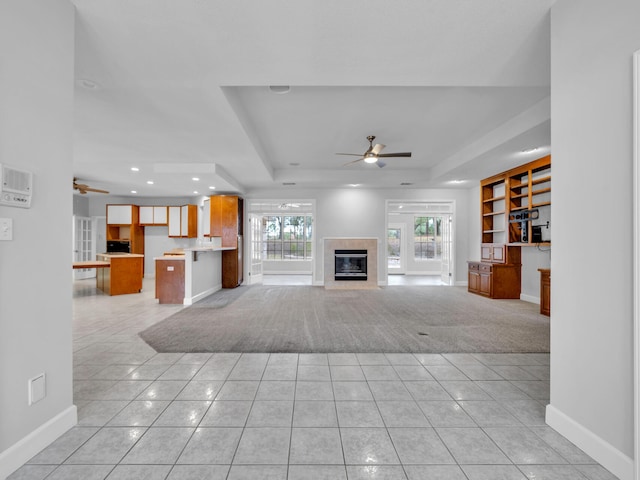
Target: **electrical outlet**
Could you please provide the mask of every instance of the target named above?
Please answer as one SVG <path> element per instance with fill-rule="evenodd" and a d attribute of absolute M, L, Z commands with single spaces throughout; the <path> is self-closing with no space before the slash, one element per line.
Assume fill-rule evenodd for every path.
<path fill-rule="evenodd" d="M 13 223 L 11 218 L 0 218 L 0 241 L 9 241 L 13 240 Z"/>
<path fill-rule="evenodd" d="M 28 384 L 28 404 L 31 405 L 45 398 L 46 394 L 46 382 L 45 373 L 41 373 L 41 374 L 33 378 L 29 379 Z"/>

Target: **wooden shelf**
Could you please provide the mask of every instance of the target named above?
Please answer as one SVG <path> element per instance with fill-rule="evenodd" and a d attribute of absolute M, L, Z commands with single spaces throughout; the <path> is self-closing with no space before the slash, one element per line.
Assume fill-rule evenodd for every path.
<path fill-rule="evenodd" d="M 551 202 L 549 201 L 544 202 L 536 203 L 532 204 L 532 208 L 534 208 L 546 206 L 550 206 L 551 204 Z"/>
<path fill-rule="evenodd" d="M 519 247 L 524 246 L 551 246 L 551 242 L 528 243 L 519 242 L 512 242 L 507 244 L 507 246 Z"/>
<path fill-rule="evenodd" d="M 528 183 L 518 183 L 520 184 L 510 186 L 510 189 L 513 190 L 525 188 L 529 186 Z"/>
<path fill-rule="evenodd" d="M 551 176 L 544 176 L 546 177 L 537 178 L 532 180 L 531 184 L 534 185 L 535 185 L 552 181 L 551 180 Z"/>
<path fill-rule="evenodd" d="M 499 197 L 495 197 L 483 200 L 483 203 L 487 203 L 497 201 L 504 200 L 505 198 L 505 196 L 497 196 Z"/>
<path fill-rule="evenodd" d="M 520 193 L 522 194 L 512 195 L 511 194 L 510 199 L 514 200 L 515 199 L 524 198 L 528 197 L 528 193 Z"/>
<path fill-rule="evenodd" d="M 532 191 L 532 195 L 537 195 L 545 193 L 551 192 L 551 188 L 549 187 L 550 188 L 546 188 L 539 190 Z"/>
<path fill-rule="evenodd" d="M 511 212 L 516 211 L 524 210 L 528 209 L 528 206 L 521 206 L 517 207 L 514 207 L 510 209 Z"/>
<path fill-rule="evenodd" d="M 501 210 L 503 211 L 499 211 L 491 212 L 483 214 L 483 217 L 488 217 L 493 216 L 502 215 L 506 213 L 505 210 Z"/>

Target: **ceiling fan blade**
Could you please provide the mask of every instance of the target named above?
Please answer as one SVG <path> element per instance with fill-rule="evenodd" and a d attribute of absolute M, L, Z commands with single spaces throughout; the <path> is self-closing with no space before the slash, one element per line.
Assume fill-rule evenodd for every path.
<path fill-rule="evenodd" d="M 348 162 L 342 165 L 345 166 L 349 165 L 355 163 L 356 163 L 360 161 L 364 160 L 364 157 L 360 157 L 362 158 L 359 158 L 350 162 Z"/>
<path fill-rule="evenodd" d="M 410 157 L 412 156 L 411 152 L 400 152 L 396 153 L 379 154 L 378 157 L 382 158 L 399 157 Z"/>
<path fill-rule="evenodd" d="M 110 192 L 105 190 L 88 187 L 84 189 L 86 191 L 98 193 L 102 193 L 107 194 Z"/>
<path fill-rule="evenodd" d="M 358 156 L 362 157 L 362 154 L 343 153 L 336 153 L 336 155 L 343 155 L 354 156 Z"/>
<path fill-rule="evenodd" d="M 386 146 L 387 145 L 381 144 L 377 144 L 371 149 L 371 153 L 378 155 Z"/>

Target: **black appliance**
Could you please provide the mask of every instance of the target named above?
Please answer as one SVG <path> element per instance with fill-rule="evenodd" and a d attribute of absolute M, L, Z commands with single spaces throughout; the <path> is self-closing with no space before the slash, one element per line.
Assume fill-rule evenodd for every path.
<path fill-rule="evenodd" d="M 126 241 L 107 241 L 107 253 L 130 253 L 130 242 Z"/>

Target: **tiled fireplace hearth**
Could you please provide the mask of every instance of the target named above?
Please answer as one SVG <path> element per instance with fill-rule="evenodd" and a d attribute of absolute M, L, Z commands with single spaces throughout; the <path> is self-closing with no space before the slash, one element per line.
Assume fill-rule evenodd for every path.
<path fill-rule="evenodd" d="M 365 289 L 378 288 L 378 240 L 374 238 L 324 238 L 324 287 L 330 289 Z M 345 252 L 351 252 L 345 260 Z M 335 271 L 338 265 L 338 272 Z"/>

